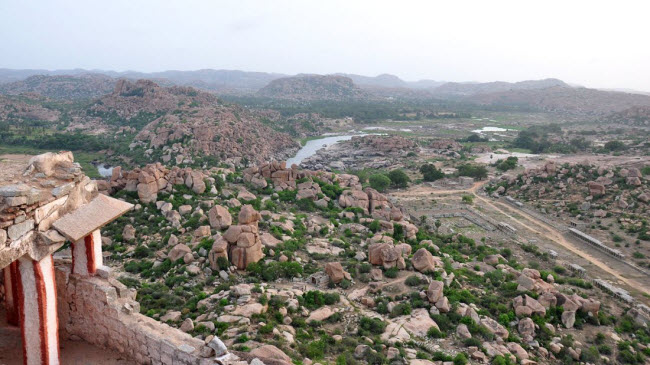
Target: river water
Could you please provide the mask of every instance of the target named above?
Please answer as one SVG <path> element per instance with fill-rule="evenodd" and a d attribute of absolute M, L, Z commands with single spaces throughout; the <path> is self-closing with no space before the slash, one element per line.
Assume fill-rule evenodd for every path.
<path fill-rule="evenodd" d="M 293 164 L 299 165 L 303 160 L 314 155 L 318 150 L 324 147 L 330 146 L 342 141 L 350 140 L 354 136 L 364 135 L 362 134 L 350 134 L 346 135 L 330 136 L 326 137 L 312 140 L 310 140 L 298 151 L 294 157 L 287 160 L 287 165 L 290 166 Z"/>

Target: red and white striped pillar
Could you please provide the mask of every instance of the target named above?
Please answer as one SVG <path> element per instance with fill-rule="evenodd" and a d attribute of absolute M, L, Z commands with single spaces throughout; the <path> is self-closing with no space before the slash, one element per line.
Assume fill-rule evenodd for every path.
<path fill-rule="evenodd" d="M 9 325 L 18 326 L 19 324 L 18 295 L 18 288 L 17 284 L 18 276 L 17 269 L 19 262 L 15 261 L 3 269 L 5 292 L 5 305 L 7 322 Z"/>
<path fill-rule="evenodd" d="M 103 262 L 100 230 L 98 229 L 89 234 L 85 237 L 72 244 L 72 273 L 87 276 L 94 275 L 98 267 L 102 266 Z"/>
<path fill-rule="evenodd" d="M 18 260 L 17 274 L 18 298 L 18 304 L 23 346 L 23 364 L 28 365 L 56 365 L 60 364 L 59 355 L 58 320 L 53 255 L 49 255 L 39 261 L 32 260 L 29 256 L 24 256 Z"/>

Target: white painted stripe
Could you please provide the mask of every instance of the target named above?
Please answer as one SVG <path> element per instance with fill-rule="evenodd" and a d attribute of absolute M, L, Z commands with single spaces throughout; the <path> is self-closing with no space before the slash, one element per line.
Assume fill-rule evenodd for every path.
<path fill-rule="evenodd" d="M 24 318 L 20 318 L 24 327 L 25 338 L 28 340 L 23 345 L 26 349 L 27 358 L 25 362 L 28 365 L 40 365 L 41 361 L 40 326 L 40 321 L 38 305 L 36 285 L 33 265 L 32 261 L 29 257 L 25 256 L 19 259 L 19 266 L 20 276 L 23 292 Z"/>
<path fill-rule="evenodd" d="M 53 260 L 52 255 L 49 255 L 41 260 L 39 264 L 43 274 L 43 278 L 45 286 L 45 292 L 46 298 L 42 301 L 46 306 L 45 314 L 46 314 L 47 331 L 49 359 L 49 365 L 59 365 L 59 354 L 57 313 L 55 280 L 53 276 Z"/>
<path fill-rule="evenodd" d="M 94 257 L 95 261 L 95 268 L 97 268 L 103 266 L 102 247 L 100 230 L 99 229 L 92 232 L 93 240 Z"/>

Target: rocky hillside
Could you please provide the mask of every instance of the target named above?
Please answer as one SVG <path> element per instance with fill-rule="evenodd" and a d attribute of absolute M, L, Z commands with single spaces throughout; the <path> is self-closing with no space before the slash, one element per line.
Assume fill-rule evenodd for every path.
<path fill-rule="evenodd" d="M 501 106 L 515 106 L 524 108 L 554 112 L 567 113 L 583 115 L 604 115 L 638 106 L 650 106 L 650 96 L 635 94 L 602 91 L 594 89 L 555 86 L 538 89 L 524 89 L 480 94 L 476 94 L 465 98 L 464 100 L 484 105 Z"/>
<path fill-rule="evenodd" d="M 628 125 L 650 126 L 650 106 L 639 106 L 635 107 L 632 107 L 610 115 L 602 119 L 602 122 L 607 123 L 616 123 Z"/>
<path fill-rule="evenodd" d="M 514 90 L 525 90 L 542 89 L 552 87 L 569 87 L 566 83 L 557 79 L 546 79 L 542 80 L 530 80 L 513 83 L 497 81 L 498 82 L 478 83 L 464 83 L 452 82 L 446 83 L 432 90 L 435 95 L 444 96 L 465 96 L 490 93 L 503 92 Z"/>
<path fill-rule="evenodd" d="M 136 137 L 137 144 L 143 145 L 153 159 L 168 163 L 190 161 L 196 154 L 216 157 L 221 160 L 231 158 L 245 157 L 251 161 L 285 156 L 298 146 L 288 135 L 274 131 L 260 122 L 264 112 L 251 112 L 236 105 L 223 104 L 212 94 L 185 87 L 164 88 L 149 80 L 139 80 L 135 83 L 120 79 L 112 93 L 100 99 L 89 108 L 88 114 L 99 117 L 105 122 L 117 121 L 121 125 L 132 127 L 139 131 Z"/>
<path fill-rule="evenodd" d="M 260 96 L 283 99 L 287 99 L 303 101 L 316 100 L 346 100 L 363 98 L 367 95 L 348 77 L 332 75 L 300 75 L 300 76 L 281 78 L 271 82 L 257 93 Z"/>
<path fill-rule="evenodd" d="M 531 245 L 504 240 L 475 240 L 460 234 L 438 234 L 418 220 L 412 221 L 389 197 L 369 188 L 363 189 L 357 176 L 305 170 L 275 162 L 242 170 L 214 168 L 202 171 L 149 165 L 129 172 L 114 170 L 111 180 L 98 183 L 99 189 L 134 203 L 135 208 L 103 229 L 102 242 L 106 263 L 124 285 L 136 289 L 141 312 L 210 344 L 216 339 L 222 346 L 255 364 L 398 364 L 421 365 L 455 364 L 512 364 L 645 363 L 650 341 L 647 307 L 615 300 L 588 280 L 567 269 L 568 264 Z"/>
<path fill-rule="evenodd" d="M 60 116 L 60 112 L 59 111 L 47 108 L 39 104 L 37 98 L 20 97 L 4 96 L 0 95 L 0 124 L 4 122 L 10 124 L 15 127 L 16 125 L 26 121 L 37 122 L 53 122 L 58 120 Z"/>
<path fill-rule="evenodd" d="M 67 100 L 80 99 L 89 99 L 99 97 L 111 92 L 113 89 L 116 81 L 112 78 L 101 74 L 83 74 L 77 76 L 61 75 L 55 76 L 39 75 L 31 76 L 23 80 L 4 84 L 0 84 L 0 94 L 15 95 L 27 93 L 35 93 L 51 99 L 63 99 Z"/>

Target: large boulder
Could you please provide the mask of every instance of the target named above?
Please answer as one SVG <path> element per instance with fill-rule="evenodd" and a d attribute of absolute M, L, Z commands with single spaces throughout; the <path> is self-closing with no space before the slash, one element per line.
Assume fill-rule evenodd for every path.
<path fill-rule="evenodd" d="M 424 248 L 419 248 L 414 255 L 411 261 L 415 269 L 420 272 L 427 272 L 435 270 L 435 261 L 433 256 L 428 250 Z"/>
<path fill-rule="evenodd" d="M 238 222 L 241 225 L 251 224 L 257 222 L 261 219 L 261 215 L 250 205 L 248 204 L 241 207 L 241 209 L 239 213 Z"/>
<path fill-rule="evenodd" d="M 208 254 L 209 263 L 212 270 L 224 269 L 219 267 L 217 263 L 219 257 L 223 257 L 228 258 L 227 250 L 228 246 L 228 242 L 222 237 L 218 237 L 215 241 L 211 249 Z"/>
<path fill-rule="evenodd" d="M 480 316 L 480 325 L 484 327 L 487 331 L 503 339 L 507 339 L 509 335 L 509 331 L 495 320 L 489 317 L 485 316 Z"/>
<path fill-rule="evenodd" d="M 284 365 L 291 365 L 293 360 L 281 350 L 275 346 L 271 345 L 263 345 L 253 349 L 250 353 L 251 355 L 260 358 L 262 361 L 267 360 L 274 360 L 273 364 Z"/>
<path fill-rule="evenodd" d="M 329 277 L 330 281 L 336 284 L 337 284 L 344 280 L 345 276 L 345 272 L 342 266 L 339 262 L 328 262 L 325 267 L 325 271 Z"/>
<path fill-rule="evenodd" d="M 182 258 L 188 253 L 192 253 L 191 249 L 186 245 L 184 244 L 177 244 L 177 245 L 173 247 L 170 251 L 168 255 L 168 258 L 173 262 L 177 261 L 178 259 Z"/>
<path fill-rule="evenodd" d="M 210 209 L 208 213 L 210 225 L 212 227 L 220 230 L 224 229 L 228 227 L 232 224 L 232 217 L 228 209 L 220 205 L 215 205 Z"/>
<path fill-rule="evenodd" d="M 428 299 L 430 303 L 436 303 L 443 298 L 444 283 L 441 281 L 433 280 L 429 285 L 426 292 L 427 298 Z"/>

